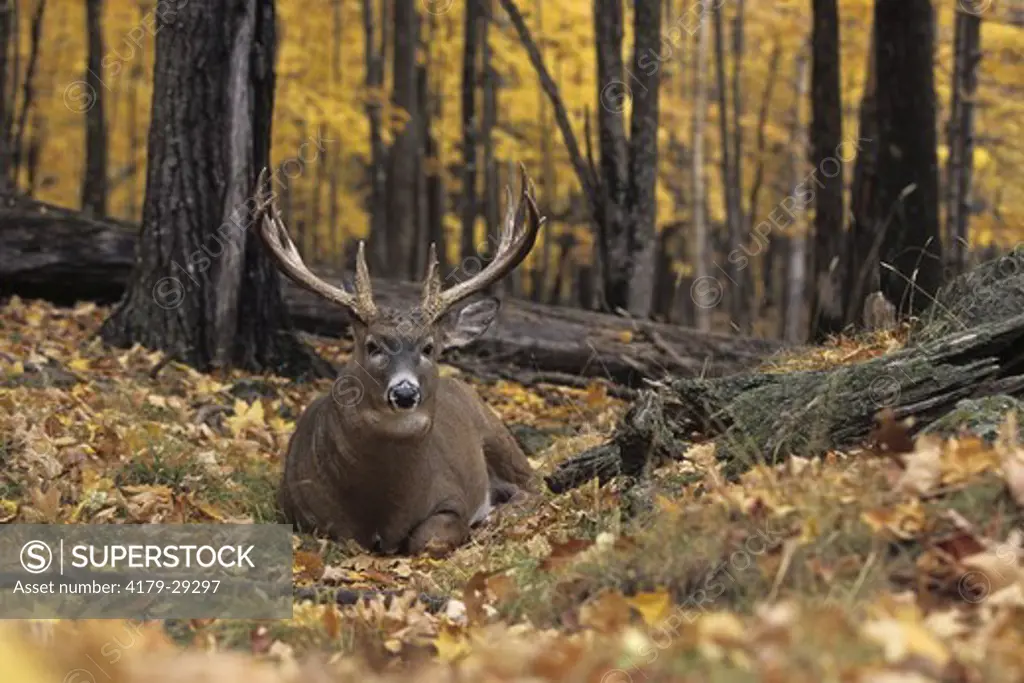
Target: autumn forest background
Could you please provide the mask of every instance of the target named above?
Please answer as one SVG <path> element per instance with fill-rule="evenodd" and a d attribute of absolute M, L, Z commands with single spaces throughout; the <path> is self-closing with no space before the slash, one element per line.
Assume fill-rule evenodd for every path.
<path fill-rule="evenodd" d="M 493 0 L 467 25 L 465 2 L 429 0 L 396 13 L 403 3 L 283 0 L 277 4 L 279 39 L 271 159 L 277 165 L 295 157 L 304 141 L 325 140 L 305 165 L 291 164 L 282 208 L 308 260 L 321 265 L 343 266 L 353 239 L 368 235 L 373 219 L 410 188 L 413 209 L 391 221 L 380 215 L 382 229 L 443 239 L 448 264 L 476 251 L 500 217 L 503 186 L 517 177 L 509 172 L 521 161 L 532 172 L 548 222 L 539 247 L 509 286 L 538 300 L 600 308 L 592 287 L 594 230 L 587 199 L 536 71 L 509 15 Z M 657 283 L 651 311 L 660 318 L 726 329 L 750 326 L 723 311 L 704 322 L 688 291 L 697 272 L 727 281 L 730 255 L 742 246 L 753 265 L 742 296 L 762 336 L 781 336 L 786 330 L 780 307 L 794 249 L 812 259 L 814 205 L 779 222 L 777 208 L 815 167 L 808 150 L 811 121 L 810 68 L 812 14 L 807 3 L 725 2 L 707 17 L 702 49 L 698 5 L 668 0 L 662 6 L 657 181 L 654 189 Z M 8 52 L 5 134 L 14 158 L 6 181 L 45 202 L 78 209 L 87 195 L 87 112 L 101 109 L 103 156 L 91 162 L 104 179 L 98 206 L 111 217 L 140 222 L 144 194 L 157 8 L 151 1 L 15 1 L 7 30 L 18 48 Z M 936 2 L 934 75 L 941 213 L 948 218 L 950 118 L 954 79 L 956 18 L 967 7 L 979 21 L 981 53 L 973 102 L 973 166 L 966 233 L 972 250 L 1015 244 L 1024 204 L 1017 178 L 1024 158 L 1019 130 L 1022 112 L 1021 8 L 1012 2 L 972 3 Z M 621 108 L 627 122 L 635 98 L 597 87 L 593 9 L 588 2 L 530 2 L 518 6 L 554 83 L 579 146 L 597 135 L 601 107 Z M 873 3 L 853 0 L 838 4 L 844 184 L 849 197 L 861 137 L 860 115 L 870 64 Z M 624 26 L 625 87 L 641 89 L 641 68 L 632 61 L 633 11 L 627 6 Z M 93 8 L 102 59 L 96 82 L 86 78 L 90 30 L 86 8 Z M 695 199 L 694 124 L 697 113 L 703 117 L 700 167 L 704 197 Z M 740 243 L 730 237 L 729 203 L 738 206 Z M 695 208 L 698 204 L 710 228 L 696 236 Z M 414 277 L 425 266 L 414 263 L 390 272 Z M 807 331 L 802 317 L 788 335 L 799 340 Z M 723 148 L 734 154 L 727 175 L 723 166 Z M 952 242 L 955 228 L 945 226 L 942 241 Z M 753 229 L 771 217 L 774 226 Z M 467 26 L 474 26 L 467 52 Z"/>
<path fill-rule="evenodd" d="M 534 198 L 546 221 L 525 261 L 485 291 L 502 299 L 497 319 L 469 345 L 453 349 L 415 338 L 428 388 L 440 377 L 459 377 L 502 422 L 537 476 L 539 490 L 500 506 L 458 546 L 404 556 L 292 528 L 291 619 L 0 619 L 0 680 L 34 683 L 437 681 L 971 683 L 1024 680 L 1024 26 L 1022 0 L 0 0 L 0 531 L 7 524 L 267 524 L 285 521 L 278 495 L 288 447 L 316 397 L 332 397 L 342 416 L 378 406 L 338 394 L 376 342 L 362 337 L 371 306 L 323 285 L 349 284 L 363 239 L 376 303 L 419 316 L 436 313 L 418 284 L 436 242 L 446 283 L 471 276 L 494 255 L 509 200 Z M 362 431 L 380 451 L 364 489 L 406 503 L 393 473 L 425 453 Z M 255 193 L 263 166 L 287 229 L 319 283 L 302 273 Z M 336 458 L 316 435 L 345 427 L 337 418 L 287 457 Z M 0 571 L 0 608 L 18 570 Z M 101 599 L 82 603 L 92 615 L 108 616 Z"/>

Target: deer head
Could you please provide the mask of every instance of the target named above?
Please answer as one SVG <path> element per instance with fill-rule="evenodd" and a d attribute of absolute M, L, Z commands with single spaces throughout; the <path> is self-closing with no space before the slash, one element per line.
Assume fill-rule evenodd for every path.
<path fill-rule="evenodd" d="M 534 202 L 532 183 L 521 166 L 521 199 L 514 204 L 511 188 L 506 189 L 507 207 L 493 259 L 477 273 L 445 290 L 434 244 L 430 246 L 428 268 L 419 305 L 402 310 L 378 307 L 374 301 L 363 241 L 359 242 L 353 291 L 348 291 L 316 277 L 303 262 L 282 221 L 272 194 L 267 192 L 266 169 L 260 174 L 257 216 L 262 216 L 261 237 L 281 271 L 298 285 L 348 311 L 356 344 L 346 372 L 360 385 L 359 409 L 378 432 L 385 432 L 396 438 L 420 436 L 432 426 L 438 382 L 438 361 L 442 350 L 464 346 L 483 334 L 496 317 L 500 302 L 489 296 L 457 309 L 458 305 L 498 281 L 520 264 L 532 249 L 543 221 Z"/>

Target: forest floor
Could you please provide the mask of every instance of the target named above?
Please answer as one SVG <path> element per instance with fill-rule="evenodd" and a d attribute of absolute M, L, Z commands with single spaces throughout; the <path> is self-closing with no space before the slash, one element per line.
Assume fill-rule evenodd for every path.
<path fill-rule="evenodd" d="M 1008 437 L 991 445 L 966 437 L 945 442 L 920 439 L 905 458 L 867 450 L 831 453 L 821 461 L 792 458 L 778 468 L 756 467 L 734 483 L 721 479 L 709 445 L 695 446 L 684 461 L 657 470 L 648 482 L 626 491 L 619 482 L 538 496 L 520 508 L 504 510 L 475 533 L 472 542 L 445 559 L 372 557 L 354 548 L 296 536 L 295 583 L 406 591 L 409 597 L 342 607 L 295 603 L 293 619 L 280 621 L 199 620 L 135 625 L 127 621 L 6 621 L 0 624 L 0 679 L 25 683 L 116 683 L 190 681 L 550 681 L 618 683 L 649 681 L 1024 681 L 1024 572 L 1021 523 L 1024 506 L 1024 450 Z M 282 454 L 299 412 L 330 383 L 298 384 L 277 378 L 203 375 L 142 349 L 110 350 L 94 338 L 106 311 L 89 304 L 66 310 L 13 298 L 0 311 L 0 522 L 90 523 L 275 521 L 274 494 Z M 539 473 L 608 436 L 625 406 L 596 382 L 587 390 L 501 383 L 476 386 L 525 444 Z M 855 362 L 900 346 L 899 338 L 879 336 L 865 341 L 839 341 L 801 358 L 774 359 L 770 371 Z M 444 611 L 432 615 L 413 596 L 421 592 L 453 599 Z M 343 343 L 314 342 L 325 357 L 338 362 L 347 352 Z"/>

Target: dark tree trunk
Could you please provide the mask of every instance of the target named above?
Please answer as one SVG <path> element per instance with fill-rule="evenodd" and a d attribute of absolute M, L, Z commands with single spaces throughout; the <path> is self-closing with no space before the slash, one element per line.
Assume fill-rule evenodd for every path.
<path fill-rule="evenodd" d="M 847 236 L 847 278 L 844 323 L 849 325 L 860 321 L 866 297 L 870 293 L 878 290 L 880 281 L 879 260 L 881 237 L 880 227 L 876 210 L 878 146 L 876 32 L 873 27 L 871 35 L 866 80 L 859 113 L 859 131 L 856 160 L 851 191 L 851 224 Z"/>
<path fill-rule="evenodd" d="M 362 15 L 365 45 L 365 87 L 371 93 L 366 106 L 370 132 L 370 188 L 369 210 L 370 218 L 369 235 L 371 267 L 378 272 L 385 272 L 388 268 L 388 237 L 386 233 L 386 179 L 385 160 L 386 152 L 381 129 L 381 105 L 380 98 L 383 87 L 383 58 L 384 50 L 383 37 L 379 48 L 377 42 L 373 0 L 362 0 Z"/>
<path fill-rule="evenodd" d="M 745 250 L 747 240 L 742 228 L 741 214 L 736 200 L 738 193 L 735 186 L 736 160 L 734 156 L 735 149 L 730 140 L 730 108 L 726 77 L 724 23 L 721 4 L 716 4 L 713 11 L 714 47 L 716 59 L 715 66 L 719 113 L 718 117 L 721 148 L 720 171 L 724 190 L 722 194 L 725 210 L 729 249 L 729 265 L 726 272 L 729 280 L 728 298 L 731 321 L 742 329 L 746 326 L 745 313 L 747 298 L 744 285 L 744 271 L 750 260 L 740 252 Z"/>
<path fill-rule="evenodd" d="M 602 241 L 603 280 L 605 303 L 610 310 L 623 309 L 636 316 L 647 317 L 650 312 L 654 285 L 655 221 L 656 203 L 658 98 L 661 14 L 659 3 L 653 0 L 641 0 L 636 3 L 634 66 L 626 77 L 622 56 L 623 28 L 623 9 L 621 0 L 597 0 L 594 10 L 598 69 L 598 123 L 602 190 L 597 202 Z M 633 107 L 630 125 L 630 137 L 627 142 L 623 113 L 627 96 L 632 99 Z"/>
<path fill-rule="evenodd" d="M 153 117 L 150 125 L 146 195 L 135 267 L 126 294 L 100 330 L 105 342 L 124 347 L 136 343 L 159 350 L 202 370 L 231 365 L 257 371 L 269 370 L 291 375 L 323 372 L 328 368 L 292 335 L 282 298 L 278 273 L 265 253 L 252 223 L 254 202 L 251 198 L 258 172 L 268 164 L 274 85 L 274 5 L 272 0 L 194 0 L 173 13 L 158 14 Z M 274 192 L 285 179 L 277 171 L 271 181 Z"/>
<path fill-rule="evenodd" d="M 639 71 L 635 74 L 637 86 L 634 90 L 631 120 L 628 163 L 629 185 L 627 208 L 627 233 L 629 241 L 629 269 L 630 277 L 626 307 L 631 315 L 643 318 L 649 317 L 653 302 L 655 283 L 655 257 L 657 245 L 656 222 L 656 188 L 658 172 L 658 154 L 659 88 L 660 74 L 664 67 L 659 63 L 661 52 L 661 6 L 657 0 L 638 0 L 635 4 L 634 30 L 635 42 L 633 66 Z"/>
<path fill-rule="evenodd" d="M 8 58 L 13 46 L 17 46 L 16 4 L 6 1 L 0 4 L 0 191 L 7 192 L 10 188 L 11 179 L 9 175 L 10 143 L 9 131 L 10 127 L 9 121 L 12 114 L 14 104 L 12 99 L 8 97 L 10 82 L 8 78 Z"/>
<path fill-rule="evenodd" d="M 812 95 L 811 146 L 812 174 L 805 189 L 813 193 L 815 210 L 811 273 L 813 278 L 810 312 L 810 339 L 821 343 L 828 335 L 840 332 L 844 324 L 842 293 L 843 271 L 844 211 L 843 158 L 846 152 L 843 145 L 839 42 L 839 17 L 837 0 L 813 0 L 813 11 L 811 85 Z"/>
<path fill-rule="evenodd" d="M 486 0 L 486 12 L 481 39 L 482 62 L 481 69 L 483 97 L 483 105 L 481 135 L 483 148 L 483 169 L 484 173 L 483 190 L 483 211 L 488 237 L 488 252 L 493 253 L 496 247 L 500 228 L 500 187 L 498 183 L 498 162 L 495 157 L 494 132 L 498 124 L 498 76 L 493 65 L 493 54 L 489 37 L 490 27 L 493 20 L 493 0 Z M 500 286 L 506 295 L 512 292 L 507 278 Z M 547 234 L 542 236 L 545 252 L 553 235 Z"/>
<path fill-rule="evenodd" d="M 603 275 L 603 296 L 608 310 L 624 309 L 628 307 L 630 244 L 625 215 L 628 187 L 627 144 L 623 116 L 626 100 L 633 93 L 623 79 L 622 43 L 623 39 L 623 13 L 622 0 L 595 0 L 594 7 L 597 71 L 598 102 L 597 113 L 600 180 L 601 185 L 597 207 Z"/>
<path fill-rule="evenodd" d="M 24 134 L 27 127 L 29 113 L 32 108 L 35 94 L 34 82 L 42 36 L 43 21 L 47 0 L 37 0 L 30 24 L 29 45 L 29 53 L 24 76 L 21 82 L 21 106 L 16 117 L 6 123 L 14 127 L 9 131 L 10 145 L 8 158 L 0 161 L 10 161 L 10 166 L 8 171 L 11 187 L 16 186 L 20 173 L 21 166 L 25 159 Z M 16 43 L 12 85 L 16 91 L 20 50 Z M 9 100 L 12 114 L 17 98 L 13 92 Z M 88 97 L 83 101 L 88 102 Z"/>
<path fill-rule="evenodd" d="M 478 59 L 480 48 L 480 38 L 481 20 L 484 10 L 483 0 L 467 0 L 465 11 L 464 47 L 462 69 L 461 109 L 463 157 L 461 198 L 460 199 L 462 228 L 460 247 L 460 256 L 465 259 L 475 256 L 477 251 L 475 241 L 474 230 L 478 213 L 477 196 L 477 143 L 476 96 L 478 85 Z"/>
<path fill-rule="evenodd" d="M 86 159 L 81 194 L 82 210 L 89 216 L 102 217 L 107 214 L 107 140 L 104 104 L 105 97 L 99 75 L 102 68 L 103 47 L 102 26 L 103 0 L 86 0 L 86 24 L 88 44 L 87 68 L 84 79 L 88 90 L 92 97 L 91 105 L 86 112 L 86 134 L 85 145 Z"/>
<path fill-rule="evenodd" d="M 417 3 L 413 0 L 394 0 L 394 39 L 392 104 L 406 113 L 406 121 L 396 134 L 390 151 L 387 181 L 387 228 L 389 232 L 388 259 L 388 271 L 402 277 L 410 277 L 414 271 L 414 248 L 416 232 L 416 202 L 417 174 L 416 161 L 419 133 L 416 68 L 416 55 L 418 40 L 418 20 Z"/>
<path fill-rule="evenodd" d="M 974 99 L 978 81 L 977 70 L 981 57 L 980 43 L 981 11 L 976 0 L 966 0 L 967 4 L 958 7 L 955 15 L 954 64 L 948 140 L 949 156 L 946 181 L 946 241 L 951 253 L 949 258 L 952 274 L 959 274 L 967 268 L 968 242 L 968 225 L 971 212 L 971 187 L 973 172 L 974 131 L 973 126 Z"/>
<path fill-rule="evenodd" d="M 930 0 L 876 0 L 875 11 L 879 144 L 877 201 L 879 213 L 883 218 L 882 260 L 896 270 L 883 269 L 881 275 L 882 291 L 903 315 L 919 313 L 928 305 L 942 281 L 942 248 L 939 235 L 934 74 L 933 70 L 934 16 Z"/>

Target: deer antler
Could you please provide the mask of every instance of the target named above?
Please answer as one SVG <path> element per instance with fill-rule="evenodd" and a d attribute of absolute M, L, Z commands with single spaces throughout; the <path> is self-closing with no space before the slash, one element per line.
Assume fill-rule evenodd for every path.
<path fill-rule="evenodd" d="M 510 272 L 524 260 L 532 248 L 544 219 L 540 215 L 533 196 L 533 185 L 526 172 L 525 166 L 521 165 L 521 197 L 514 205 L 511 187 L 506 187 L 506 211 L 499 238 L 499 243 L 494 257 L 489 264 L 473 277 L 443 291 L 435 244 L 430 244 L 429 265 L 423 289 L 423 301 L 421 307 L 430 323 L 443 316 L 457 303 L 495 283 Z"/>
<path fill-rule="evenodd" d="M 374 302 L 365 255 L 364 242 L 360 241 L 358 250 L 354 294 L 335 286 L 321 279 L 311 272 L 302 260 L 280 216 L 274 193 L 268 190 L 268 171 L 265 167 L 261 172 L 257 184 L 255 220 L 260 223 L 260 236 L 282 272 L 301 287 L 347 309 L 350 313 L 364 323 L 368 323 L 377 316 L 378 311 Z"/>

